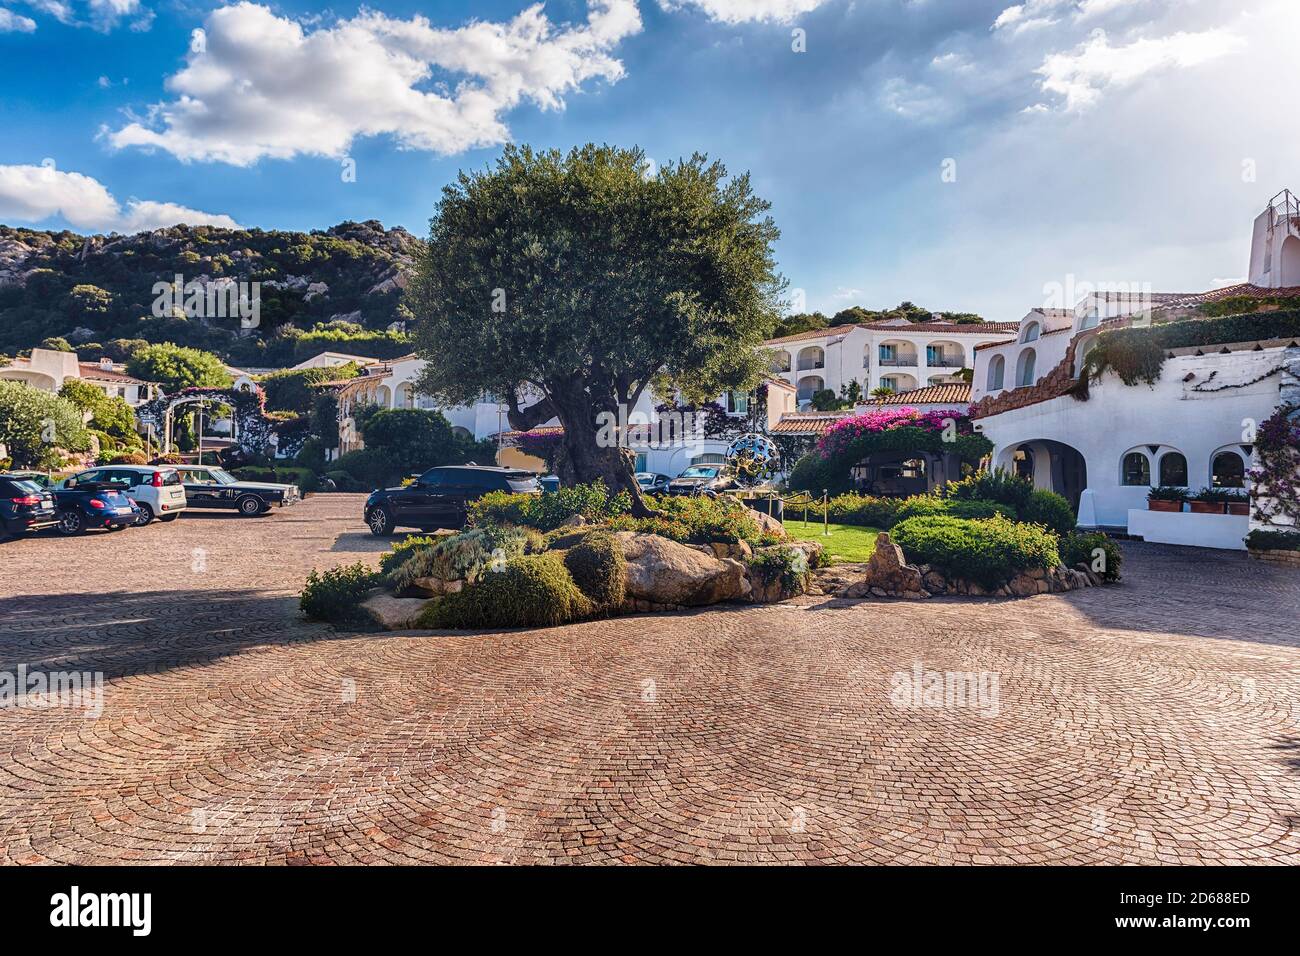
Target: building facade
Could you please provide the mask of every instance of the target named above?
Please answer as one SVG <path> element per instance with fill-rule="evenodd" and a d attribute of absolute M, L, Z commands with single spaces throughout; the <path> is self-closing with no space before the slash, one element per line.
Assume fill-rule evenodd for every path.
<path fill-rule="evenodd" d="M 10 365 L 0 367 L 0 379 L 25 382 L 44 391 L 57 393 L 67 379 L 79 379 L 97 387 L 110 397 L 120 397 L 133 407 L 139 406 L 160 394 L 159 386 L 128 375 L 123 366 L 103 357 L 97 362 L 80 362 L 77 353 L 35 348 L 29 358 L 17 358 Z"/>

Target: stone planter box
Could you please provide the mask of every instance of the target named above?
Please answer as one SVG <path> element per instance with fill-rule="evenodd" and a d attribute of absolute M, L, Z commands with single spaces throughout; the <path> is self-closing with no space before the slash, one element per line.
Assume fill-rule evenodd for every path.
<path fill-rule="evenodd" d="M 1152 499 L 1148 499 L 1147 504 L 1147 510 L 1161 512 L 1181 512 L 1183 502 L 1179 501 L 1175 501 Z"/>
<path fill-rule="evenodd" d="M 1253 549 L 1248 551 L 1251 558 L 1258 560 L 1300 568 L 1300 551 L 1288 550 L 1257 550 Z"/>
<path fill-rule="evenodd" d="M 1191 513 L 1162 513 L 1157 511 L 1130 509 L 1128 513 L 1127 532 L 1148 542 L 1166 544 L 1237 550 L 1245 550 L 1244 538 L 1249 530 L 1249 517 L 1217 513 L 1211 514 Z"/>

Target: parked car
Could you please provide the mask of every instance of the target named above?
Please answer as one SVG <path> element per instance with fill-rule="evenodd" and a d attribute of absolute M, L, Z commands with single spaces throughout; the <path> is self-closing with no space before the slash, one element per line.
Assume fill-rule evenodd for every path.
<path fill-rule="evenodd" d="M 714 494 L 739 487 L 738 482 L 732 477 L 725 474 L 721 465 L 697 465 L 688 468 L 669 482 L 668 491 L 672 495 Z"/>
<path fill-rule="evenodd" d="M 464 465 L 435 467 L 426 472 L 410 485 L 373 491 L 365 503 L 364 520 L 376 537 L 391 534 L 397 527 L 409 527 L 428 531 L 440 528 L 462 528 L 466 522 L 468 505 L 490 491 L 541 494 L 540 484 L 535 474 L 507 467 Z"/>
<path fill-rule="evenodd" d="M 231 509 L 246 517 L 261 515 L 274 506 L 282 507 L 294 504 L 301 500 L 301 493 L 297 485 L 242 481 L 218 467 L 193 465 L 173 465 L 185 490 L 187 508 Z"/>
<path fill-rule="evenodd" d="M 167 466 L 110 465 L 73 475 L 78 484 L 89 482 L 110 482 L 123 485 L 127 496 L 139 509 L 138 525 L 144 526 L 156 519 L 163 521 L 174 521 L 187 506 L 186 491 L 175 468 Z"/>
<path fill-rule="evenodd" d="M 537 477 L 542 492 L 553 492 L 558 491 L 561 485 L 560 477 L 554 475 L 545 475 Z"/>
<path fill-rule="evenodd" d="M 29 481 L 45 491 L 52 491 L 57 483 L 51 476 L 44 472 L 26 470 L 24 471 L 10 471 L 5 473 L 6 478 Z"/>
<path fill-rule="evenodd" d="M 30 533 L 57 526 L 58 520 L 54 494 L 19 473 L 2 473 L 0 477 L 0 538 Z"/>
<path fill-rule="evenodd" d="M 671 479 L 666 475 L 655 473 L 643 472 L 635 474 L 635 479 L 643 493 L 661 494 L 667 493 Z"/>
<path fill-rule="evenodd" d="M 77 535 L 96 528 L 118 531 L 137 522 L 141 513 L 125 493 L 126 485 L 122 482 L 77 481 L 75 477 L 68 479 L 53 492 L 58 513 L 58 531 L 65 535 Z"/>

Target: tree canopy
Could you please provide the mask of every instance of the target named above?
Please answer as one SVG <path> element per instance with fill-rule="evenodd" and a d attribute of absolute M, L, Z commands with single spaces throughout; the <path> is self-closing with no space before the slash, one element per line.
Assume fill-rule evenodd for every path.
<path fill-rule="evenodd" d="M 188 387 L 227 388 L 232 384 L 232 378 L 219 358 L 214 354 L 197 349 L 163 343 L 143 347 L 133 353 L 127 361 L 127 373 L 144 380 L 159 383 L 168 394 Z"/>
<path fill-rule="evenodd" d="M 6 446 L 15 468 L 54 468 L 60 464 L 63 456 L 58 450 L 85 451 L 91 447 L 90 432 L 84 427 L 82 411 L 70 401 L 22 382 L 0 380 L 0 443 Z"/>
<path fill-rule="evenodd" d="M 753 194 L 748 175 L 729 177 L 725 167 L 700 155 L 650 171 L 642 150 L 589 145 L 565 153 L 508 147 L 494 169 L 465 173 L 443 191 L 410 293 L 418 351 L 426 361 L 420 390 L 450 404 L 464 404 L 491 393 L 508 402 L 510 426 L 524 431 L 557 416 L 565 428 L 565 450 L 557 467 L 565 483 L 605 480 L 608 488 L 638 491 L 621 450 L 597 446 L 598 415 L 632 408 L 653 380 L 656 393 L 677 389 L 690 400 L 706 400 L 732 388 L 752 388 L 766 368 L 757 347 L 775 329 L 783 284 L 776 274 L 772 247 L 779 234 L 766 201 Z"/>

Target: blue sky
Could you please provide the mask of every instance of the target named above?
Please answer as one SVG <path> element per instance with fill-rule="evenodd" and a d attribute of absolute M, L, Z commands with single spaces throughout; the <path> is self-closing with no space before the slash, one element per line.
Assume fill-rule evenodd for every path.
<path fill-rule="evenodd" d="M 1244 276 L 1250 221 L 1277 189 L 1300 186 L 1300 135 L 1289 108 L 1300 69 L 1290 45 L 1300 32 L 1300 5 L 1292 0 L 628 0 L 425 2 L 378 0 L 368 7 L 139 0 L 0 0 L 0 222 L 123 232 L 186 220 L 305 230 L 368 217 L 423 233 L 442 186 L 462 167 L 490 164 L 507 140 L 561 148 L 588 141 L 641 145 L 659 163 L 702 150 L 736 171 L 749 170 L 782 230 L 780 268 L 811 309 L 893 305 L 905 297 L 936 310 L 970 310 L 1005 321 L 1044 301 L 1050 283 L 1149 282 L 1155 291 L 1200 291 Z M 345 158 L 355 161 L 355 183 L 340 176 Z"/>

